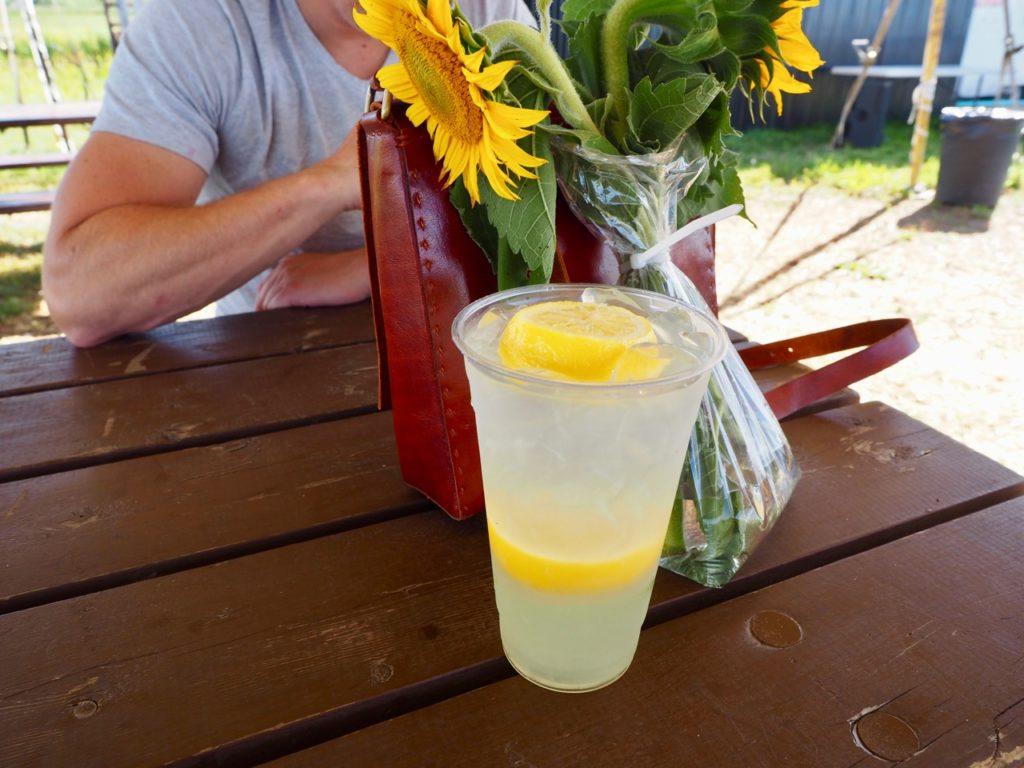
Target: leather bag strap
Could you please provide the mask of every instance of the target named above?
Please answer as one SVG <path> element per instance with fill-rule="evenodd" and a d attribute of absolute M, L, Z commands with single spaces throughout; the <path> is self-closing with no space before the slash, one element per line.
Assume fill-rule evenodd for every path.
<path fill-rule="evenodd" d="M 820 399 L 879 372 L 907 357 L 919 347 L 911 321 L 905 317 L 864 322 L 766 344 L 750 346 L 738 352 L 750 370 L 789 364 L 810 358 L 863 347 L 857 352 L 816 370 L 810 371 L 764 394 L 776 418 L 782 419 Z"/>

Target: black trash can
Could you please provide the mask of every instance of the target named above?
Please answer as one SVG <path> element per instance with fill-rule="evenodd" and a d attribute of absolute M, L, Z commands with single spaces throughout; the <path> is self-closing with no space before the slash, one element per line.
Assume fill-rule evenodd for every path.
<path fill-rule="evenodd" d="M 858 148 L 871 148 L 880 146 L 884 139 L 884 130 L 890 100 L 892 85 L 892 80 L 869 79 L 865 83 L 850 113 L 845 128 L 845 141 L 851 146 Z"/>
<path fill-rule="evenodd" d="M 1013 156 L 1018 148 L 1024 123 L 1024 111 L 1000 108 L 948 107 L 941 110 L 942 142 L 940 170 L 935 200 L 941 204 L 994 207 L 1002 192 Z"/>

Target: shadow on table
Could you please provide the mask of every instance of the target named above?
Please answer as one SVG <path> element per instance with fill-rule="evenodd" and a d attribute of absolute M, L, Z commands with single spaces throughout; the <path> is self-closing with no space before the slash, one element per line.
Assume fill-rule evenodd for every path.
<path fill-rule="evenodd" d="M 980 234 L 988 231 L 993 209 L 982 206 L 965 207 L 961 206 L 949 206 L 931 202 L 897 221 L 898 228 L 928 232 L 938 232 L 968 234 Z"/>

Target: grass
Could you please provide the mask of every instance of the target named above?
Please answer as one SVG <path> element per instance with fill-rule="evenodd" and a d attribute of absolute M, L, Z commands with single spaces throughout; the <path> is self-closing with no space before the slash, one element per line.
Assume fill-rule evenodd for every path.
<path fill-rule="evenodd" d="M 52 52 L 68 44 L 83 45 L 95 40 L 102 40 L 107 42 L 109 49 L 109 34 L 102 8 L 102 0 L 59 0 L 59 2 L 36 0 L 36 10 L 42 32 Z M 15 2 L 8 2 L 12 32 L 16 45 L 27 45 L 27 36 L 19 9 L 19 4 Z"/>
<path fill-rule="evenodd" d="M 880 147 L 868 149 L 846 148 L 834 151 L 830 146 L 832 126 L 823 124 L 785 131 L 773 130 L 752 130 L 741 136 L 730 140 L 730 146 L 741 154 L 740 171 L 743 182 L 748 185 L 774 183 L 829 186 L 852 194 L 895 198 L 901 196 L 909 186 L 909 165 L 908 158 L 912 128 L 901 122 L 890 122 L 886 127 L 886 140 Z M 926 187 L 934 187 L 938 177 L 940 138 L 939 127 L 935 124 L 930 132 L 925 162 L 922 168 L 921 181 Z M 1014 190 L 1024 188 L 1024 168 L 1020 162 L 1014 162 L 1006 185 Z"/>
<path fill-rule="evenodd" d="M 59 4 L 36 2 L 40 25 L 48 45 L 58 89 L 65 100 L 101 99 L 112 55 L 107 28 L 99 0 L 60 0 Z M 0 217 L 0 336 L 23 333 L 36 334 L 53 331 L 47 319 L 33 317 L 39 302 L 43 243 L 49 218 L 45 213 Z M 21 100 L 27 103 L 45 102 L 43 89 L 33 64 L 23 23 L 14 3 L 10 6 Z M 0 154 L 46 153 L 59 150 L 56 135 L 52 127 L 37 127 L 26 130 L 8 130 L 0 134 Z M 58 184 L 64 168 L 49 168 L 0 171 L 0 193 L 51 188 Z M 0 57 L 0 103 L 17 103 L 15 81 L 4 57 Z M 69 126 L 68 131 L 73 144 L 80 147 L 89 133 L 86 126 Z"/>
<path fill-rule="evenodd" d="M 34 312 L 38 299 L 41 274 L 42 256 L 40 247 L 26 254 L 0 256 L 0 322 L 29 315 Z"/>

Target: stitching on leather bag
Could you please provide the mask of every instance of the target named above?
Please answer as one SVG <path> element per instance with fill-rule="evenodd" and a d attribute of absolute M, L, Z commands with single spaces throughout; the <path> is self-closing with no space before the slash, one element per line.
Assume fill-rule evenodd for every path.
<path fill-rule="evenodd" d="M 440 413 L 449 448 L 448 462 L 455 478 L 456 491 L 455 496 L 456 510 L 460 515 L 464 510 L 463 499 L 465 495 L 463 467 L 456 460 L 459 456 L 457 445 L 457 428 L 450 421 L 451 409 L 448 402 L 450 395 L 450 381 L 444 361 L 445 348 L 439 326 L 436 322 L 437 306 L 435 298 L 436 284 L 432 276 L 432 259 L 423 253 L 430 250 L 432 237 L 436 243 L 436 233 L 431 230 L 433 222 L 419 213 L 422 206 L 422 178 L 417 170 L 409 170 L 408 176 L 413 212 L 415 218 L 416 246 L 421 272 L 429 333 L 431 338 L 435 372 L 440 389 Z"/>

